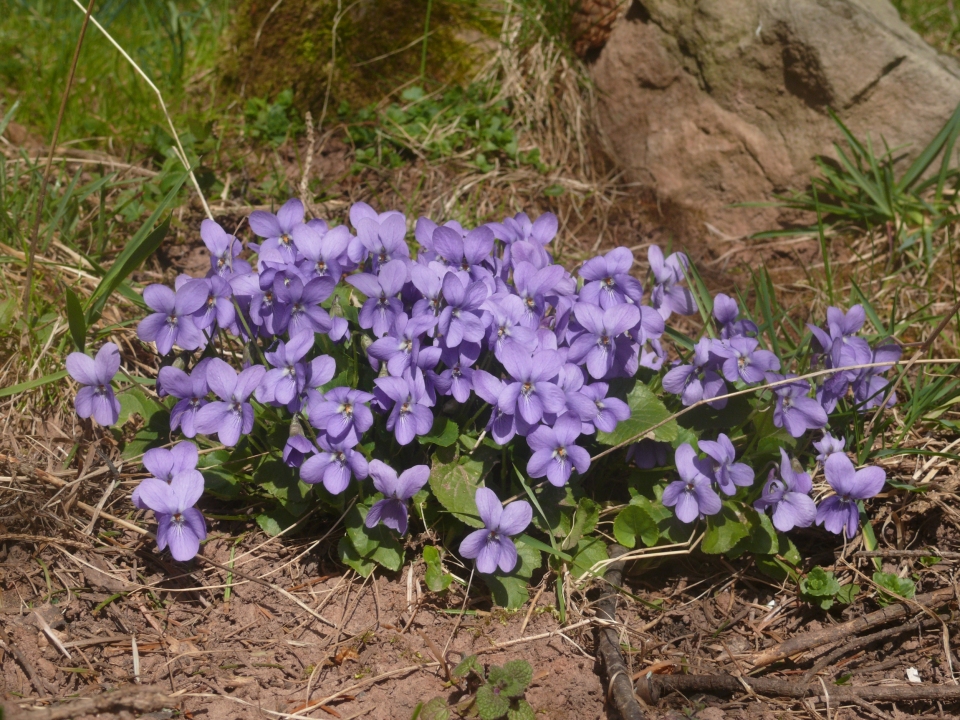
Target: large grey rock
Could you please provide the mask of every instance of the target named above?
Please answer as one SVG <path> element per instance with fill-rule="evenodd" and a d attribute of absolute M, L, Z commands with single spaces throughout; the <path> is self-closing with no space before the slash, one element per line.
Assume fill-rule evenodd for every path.
<path fill-rule="evenodd" d="M 938 53 L 902 22 L 893 6 L 884 0 L 636 0 L 614 29 L 590 71 L 600 92 L 601 124 L 615 157 L 630 178 L 655 191 L 660 204 L 702 230 L 707 222 L 729 234 L 738 235 L 768 228 L 777 216 L 768 209 L 731 209 L 729 204 L 767 200 L 776 193 L 807 186 L 817 154 L 833 155 L 832 142 L 840 136 L 827 111 L 832 108 L 857 136 L 870 135 L 879 152 L 883 142 L 916 154 L 936 135 L 960 101 L 960 62 Z"/>

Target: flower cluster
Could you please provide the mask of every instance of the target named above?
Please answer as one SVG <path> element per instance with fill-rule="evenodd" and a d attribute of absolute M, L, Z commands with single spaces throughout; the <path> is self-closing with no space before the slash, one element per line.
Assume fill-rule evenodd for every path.
<path fill-rule="evenodd" d="M 697 341 L 689 358 L 664 369 L 667 353 L 660 342 L 671 315 L 697 313 L 697 304 L 685 281 L 691 270 L 687 256 L 649 247 L 650 291 L 633 275 L 634 255 L 622 247 L 586 261 L 572 274 L 554 260 L 548 247 L 557 233 L 557 218 L 549 212 L 532 221 L 523 213 L 471 229 L 422 217 L 415 222 L 415 247 L 406 242 L 407 220 L 399 211 L 378 212 L 363 202 L 351 206 L 348 225 L 333 227 L 321 219 L 306 221 L 301 201 L 291 199 L 274 214 L 256 210 L 248 221 L 259 242 L 246 245 L 209 219 L 200 228 L 211 262 L 205 277 L 179 276 L 172 287 L 149 285 L 142 294 L 151 311 L 138 325 L 138 337 L 172 358 L 158 371 L 157 391 L 170 409 L 170 430 L 188 438 L 206 436 L 229 448 L 261 447 L 267 434 L 255 430 L 270 418 L 269 453 L 332 496 L 372 485 L 379 495 L 364 513 L 366 528 L 382 525 L 401 535 L 408 529 L 408 503 L 426 485 L 431 471 L 424 463 L 395 469 L 374 455 L 412 457 L 415 439 L 425 444 L 443 416 L 472 403 L 474 442 L 521 448 L 527 475 L 560 488 L 591 468 L 590 448 L 632 415 L 620 380 L 663 371 L 662 386 L 685 406 L 705 402 L 721 410 L 730 391 L 773 383 L 767 402 L 774 425 L 795 437 L 823 429 L 840 399 L 850 396 L 861 410 L 883 403 L 886 369 L 900 357 L 896 345 L 882 343 L 873 349 L 856 334 L 864 323 L 863 308 L 828 309 L 828 331 L 813 327 L 812 369 L 837 370 L 812 383 L 786 372 L 778 355 L 761 346 L 757 324 L 741 316 L 737 301 L 720 293 L 713 301 L 714 330 Z M 750 495 L 755 470 L 738 458 L 730 436 L 679 445 L 674 456 L 679 479 L 666 486 L 661 499 L 685 523 L 716 514 L 733 495 L 771 512 L 778 530 L 819 523 L 833 532 L 855 533 L 859 523 L 858 502 L 879 493 L 884 477 L 878 468 L 855 469 L 838 441 L 824 434 L 818 460 L 836 494 L 814 506 L 811 479 L 783 452 L 781 467 Z M 133 495 L 137 508 L 154 510 L 158 523 L 158 543 L 180 561 L 194 557 L 207 532 L 195 505 L 203 490 L 195 444 L 182 441 L 168 450 L 150 450 L 143 460 L 150 474 Z M 492 489 L 481 487 L 474 498 L 484 527 L 466 536 L 459 549 L 483 573 L 512 571 L 518 560 L 512 539 L 531 522 L 531 507 L 521 500 L 503 507 Z M 121 365 L 117 347 L 108 342 L 93 359 L 76 352 L 67 359 L 68 372 L 83 386 L 75 401 L 78 414 L 109 426 L 117 421 L 121 409 L 110 383 Z M 667 465 L 669 445 L 646 438 L 629 449 L 628 458 L 647 470 Z M 876 369 L 849 367 L 882 362 Z"/>
<path fill-rule="evenodd" d="M 880 467 L 870 466 L 857 470 L 850 459 L 843 451 L 845 440 L 824 432 L 823 438 L 813 446 L 821 453 L 816 457 L 823 469 L 826 480 L 835 493 L 824 499 L 818 507 L 810 496 L 813 489 L 812 479 L 782 447 L 780 467 L 771 469 L 760 496 L 753 505 L 760 512 L 770 511 L 775 529 L 785 532 L 797 527 L 809 527 L 815 523 L 836 534 L 846 533 L 849 538 L 854 537 L 859 527 L 859 502 L 874 497 L 881 491 L 885 481 L 885 473 Z M 722 505 L 718 490 L 729 496 L 736 493 L 738 487 L 750 487 L 754 481 L 754 472 L 747 464 L 735 462 L 735 449 L 727 436 L 721 433 L 716 442 L 701 440 L 698 445 L 707 458 L 700 458 L 689 443 L 680 444 L 675 453 L 675 463 L 680 479 L 668 484 L 661 499 L 665 506 L 673 508 L 678 519 L 688 523 L 720 512 Z"/>

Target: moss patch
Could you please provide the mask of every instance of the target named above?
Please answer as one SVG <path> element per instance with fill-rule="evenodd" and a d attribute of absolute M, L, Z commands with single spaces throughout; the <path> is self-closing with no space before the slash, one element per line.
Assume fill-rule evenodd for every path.
<path fill-rule="evenodd" d="M 332 56 L 333 25 L 338 12 L 336 0 L 284 0 L 271 12 L 276 0 L 244 0 L 238 5 L 230 32 L 229 49 L 220 66 L 227 85 L 245 97 L 273 97 L 288 87 L 293 90 L 296 106 L 317 112 L 323 105 Z M 332 108 L 343 99 L 355 106 L 374 102 L 419 77 L 428 0 L 364 0 L 354 3 L 342 0 L 343 11 L 337 26 L 336 58 L 330 95 Z M 426 78 L 428 86 L 464 80 L 476 67 L 476 60 L 482 51 L 474 38 L 483 40 L 496 30 L 495 18 L 472 1 L 432 0 L 427 45 Z"/>

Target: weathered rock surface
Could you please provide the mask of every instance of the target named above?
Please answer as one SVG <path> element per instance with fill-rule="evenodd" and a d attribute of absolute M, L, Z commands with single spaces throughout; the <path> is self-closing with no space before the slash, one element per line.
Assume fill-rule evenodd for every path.
<path fill-rule="evenodd" d="M 879 152 L 884 139 L 891 148 L 903 147 L 906 155 L 918 153 L 939 131 L 960 101 L 960 62 L 936 52 L 903 22 L 888 0 L 635 0 L 617 24 L 591 70 L 601 98 L 601 122 L 616 160 L 632 179 L 654 190 L 662 207 L 688 221 L 687 227 L 701 232 L 707 222 L 734 236 L 772 227 L 777 211 L 728 207 L 732 204 L 766 200 L 776 193 L 807 186 L 817 154 L 833 156 L 832 143 L 840 134 L 827 112 L 831 108 L 858 137 L 869 134 Z"/>

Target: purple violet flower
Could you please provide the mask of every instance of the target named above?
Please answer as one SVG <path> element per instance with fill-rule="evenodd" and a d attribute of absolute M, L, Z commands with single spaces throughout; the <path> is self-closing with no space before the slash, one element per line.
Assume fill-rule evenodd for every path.
<path fill-rule="evenodd" d="M 806 430 L 824 428 L 828 420 L 827 414 L 823 407 L 814 399 L 807 397 L 810 386 L 806 379 L 792 383 L 780 385 L 772 388 L 777 398 L 774 410 L 774 426 L 785 428 L 792 437 L 797 438 L 803 435 Z M 770 372 L 765 375 L 768 382 L 774 382 L 796 376 L 791 374 L 783 375 L 774 372 Z"/>
<path fill-rule="evenodd" d="M 101 426 L 110 426 L 118 421 L 120 410 L 120 404 L 115 395 L 111 383 L 119 369 L 121 360 L 117 344 L 107 342 L 101 347 L 94 359 L 80 352 L 70 353 L 66 360 L 66 369 L 70 376 L 83 386 L 78 392 L 74 402 L 77 415 L 82 418 L 93 417 Z"/>
<path fill-rule="evenodd" d="M 503 364 L 513 381 L 507 385 L 500 397 L 499 406 L 508 414 L 517 414 L 530 425 L 538 423 L 545 413 L 559 413 L 564 409 L 566 402 L 565 394 L 552 380 L 557 377 L 563 363 L 556 351 L 546 350 L 537 354 L 536 359 L 516 344 L 510 343 L 505 346 L 503 353 Z"/>
<path fill-rule="evenodd" d="M 631 250 L 619 246 L 603 256 L 594 257 L 583 264 L 578 274 L 586 281 L 579 294 L 579 299 L 583 302 L 598 305 L 605 310 L 622 304 L 628 299 L 639 305 L 643 292 L 641 283 L 629 274 L 634 259 Z"/>
<path fill-rule="evenodd" d="M 819 464 L 823 465 L 832 454 L 844 452 L 846 442 L 844 437 L 834 438 L 830 432 L 825 432 L 820 441 L 813 443 L 813 446 L 818 452 L 816 459 Z"/>
<path fill-rule="evenodd" d="M 326 231 L 310 223 L 296 226 L 293 231 L 293 238 L 297 248 L 305 259 L 301 268 L 316 277 L 332 277 L 337 283 L 340 279 L 343 271 L 342 261 L 345 257 L 352 237 L 347 226 L 339 226 Z"/>
<path fill-rule="evenodd" d="M 316 452 L 316 448 L 310 440 L 302 434 L 302 430 L 300 430 L 295 422 L 291 427 L 291 431 L 285 444 L 282 453 L 282 460 L 289 467 L 294 468 L 301 467 L 307 457 Z"/>
<path fill-rule="evenodd" d="M 306 364 L 301 361 L 314 345 L 315 336 L 312 331 L 304 329 L 292 335 L 289 341 L 285 342 L 281 340 L 274 351 L 265 353 L 265 357 L 272 367 L 266 372 L 256 390 L 256 399 L 262 403 L 276 403 L 280 405 L 288 405 L 303 389 L 306 378 Z"/>
<path fill-rule="evenodd" d="M 735 495 L 737 487 L 749 487 L 753 483 L 755 475 L 753 470 L 747 464 L 735 462 L 736 456 L 735 448 L 726 434 L 720 433 L 716 441 L 703 440 L 699 441 L 699 448 L 711 459 L 706 462 L 712 461 L 712 468 L 709 474 L 717 483 L 720 489 L 727 495 Z"/>
<path fill-rule="evenodd" d="M 460 552 L 463 557 L 476 560 L 476 571 L 485 574 L 492 574 L 498 567 L 504 573 L 509 573 L 516 567 L 518 556 L 515 544 L 510 538 L 524 531 L 532 519 L 532 509 L 529 503 L 523 500 L 515 501 L 503 507 L 494 492 L 487 488 L 477 488 L 475 498 L 479 513 L 485 527 L 468 534 L 461 543 Z"/>
<path fill-rule="evenodd" d="M 211 272 L 217 276 L 222 277 L 251 272 L 251 266 L 246 261 L 237 259 L 242 250 L 242 245 L 239 239 L 229 234 L 215 221 L 208 219 L 204 219 L 201 224 L 201 237 L 211 256 Z"/>
<path fill-rule="evenodd" d="M 220 442 L 226 446 L 236 446 L 241 434 L 250 434 L 254 424 L 254 410 L 248 399 L 262 380 L 267 369 L 260 365 L 252 365 L 238 374 L 231 366 L 218 358 L 212 358 L 206 367 L 206 377 L 209 388 L 221 399 L 204 405 L 197 413 L 194 423 L 196 432 L 211 435 L 217 433 Z"/>
<path fill-rule="evenodd" d="M 590 467 L 590 454 L 584 449 L 574 444 L 581 432 L 581 421 L 574 415 L 568 413 L 558 417 L 552 428 L 542 424 L 527 436 L 527 443 L 533 452 L 527 466 L 527 472 L 531 478 L 546 477 L 551 484 L 560 488 L 568 482 L 574 468 L 582 475 Z"/>
<path fill-rule="evenodd" d="M 307 459 L 301 467 L 300 476 L 305 483 L 312 484 L 322 483 L 328 492 L 336 496 L 344 491 L 354 477 L 360 481 L 369 475 L 369 467 L 366 458 L 349 444 L 342 442 L 333 442 L 326 436 L 318 437 L 318 443 L 322 452 Z"/>
<path fill-rule="evenodd" d="M 826 479 L 836 494 L 822 501 L 816 513 L 816 523 L 833 533 L 840 534 L 845 531 L 848 539 L 852 539 L 856 534 L 859 527 L 859 510 L 857 501 L 872 498 L 882 490 L 886 476 L 884 470 L 875 466 L 868 466 L 856 471 L 852 462 L 845 454 L 837 452 L 830 455 L 824 463 L 824 471 Z"/>
<path fill-rule="evenodd" d="M 624 345 L 629 345 L 630 340 L 622 335 L 641 322 L 641 314 L 637 306 L 624 304 L 615 305 L 603 310 L 598 306 L 587 303 L 578 303 L 574 308 L 574 314 L 584 331 L 570 343 L 569 360 L 575 363 L 585 363 L 588 371 L 593 378 L 599 380 L 613 374 Z"/>
<path fill-rule="evenodd" d="M 713 315 L 719 327 L 722 339 L 727 340 L 734 337 L 751 336 L 756 336 L 759 331 L 757 325 L 749 319 L 739 319 L 739 308 L 736 300 L 720 292 L 714 299 Z"/>
<path fill-rule="evenodd" d="M 817 514 L 816 507 L 809 494 L 812 489 L 812 482 L 809 475 L 792 467 L 792 462 L 785 450 L 781 447 L 780 477 L 776 476 L 776 471 L 772 469 L 764 487 L 761 496 L 754 504 L 756 510 L 763 512 L 768 508 L 773 508 L 772 520 L 775 528 L 785 533 L 795 527 L 807 527 L 813 524 Z"/>
<path fill-rule="evenodd" d="M 878 407 L 883 402 L 890 383 L 883 375 L 891 368 L 893 364 L 862 369 L 852 384 L 855 399 L 861 412 Z M 887 344 L 876 346 L 872 351 L 871 363 L 887 362 L 894 363 L 899 361 L 903 350 L 897 345 L 891 342 Z M 896 402 L 895 392 L 887 401 L 887 407 L 892 407 Z"/>
<path fill-rule="evenodd" d="M 395 470 L 379 460 L 374 460 L 369 463 L 369 474 L 373 479 L 374 487 L 386 497 L 373 504 L 365 517 L 365 526 L 370 529 L 381 523 L 402 535 L 406 534 L 408 523 L 407 503 L 429 480 L 430 470 L 427 465 L 416 465 L 406 470 L 398 476 Z"/>
<path fill-rule="evenodd" d="M 682 522 L 687 523 L 692 522 L 698 518 L 719 513 L 722 506 L 720 497 L 714 490 L 709 475 L 710 467 L 708 462 L 697 457 L 690 443 L 683 443 L 675 451 L 675 463 L 681 479 L 670 483 L 665 489 L 662 496 L 662 504 L 667 507 L 675 507 L 675 515 Z"/>
<path fill-rule="evenodd" d="M 236 321 L 236 313 L 233 301 L 233 290 L 230 284 L 219 275 L 213 275 L 203 280 L 207 285 L 208 291 L 206 301 L 193 315 L 197 329 L 204 330 L 213 326 L 224 329 L 232 329 Z"/>
<path fill-rule="evenodd" d="M 423 372 L 416 368 L 412 373 L 409 369 L 400 377 L 381 377 L 374 381 L 377 387 L 375 394 L 384 407 L 392 407 L 386 423 L 386 429 L 393 432 L 399 445 L 408 445 L 416 436 L 428 434 L 432 428 L 434 419 L 430 408 L 432 404 L 426 392 Z"/>
<path fill-rule="evenodd" d="M 436 389 L 441 395 L 452 395 L 459 403 L 465 403 L 469 399 L 472 389 L 472 380 L 475 370 L 471 367 L 477 358 L 477 353 L 456 352 L 457 358 L 449 367 L 433 378 Z"/>
<path fill-rule="evenodd" d="M 478 342 L 484 338 L 485 326 L 480 309 L 489 294 L 488 288 L 482 281 L 464 282 L 455 272 L 449 272 L 443 277 L 442 284 L 443 295 L 446 305 L 440 313 L 437 328 L 443 339 L 444 346 L 448 348 L 457 348 L 463 341 Z"/>
<path fill-rule="evenodd" d="M 189 374 L 173 366 L 166 366 L 160 369 L 157 382 L 163 389 L 164 393 L 179 399 L 170 412 L 170 430 L 179 428 L 185 437 L 192 438 L 196 436 L 195 417 L 200 408 L 207 404 L 208 387 L 205 367 L 208 362 L 200 361 Z"/>
<path fill-rule="evenodd" d="M 178 288 L 176 292 L 163 285 L 155 284 L 147 286 L 143 292 L 143 300 L 154 312 L 142 320 L 138 326 L 138 337 L 145 342 L 155 341 L 159 354 L 166 355 L 175 345 L 187 350 L 195 350 L 205 344 L 205 338 L 194 322 L 192 315 L 206 303 L 208 298 L 208 285 L 204 279 L 193 279 Z"/>
<path fill-rule="evenodd" d="M 313 333 L 329 333 L 333 328 L 333 323 L 328 313 L 319 305 L 333 293 L 336 283 L 333 277 L 314 277 L 305 283 L 298 275 L 288 272 L 276 275 L 274 283 L 274 295 L 277 304 L 274 317 L 274 329 L 276 333 L 285 330 L 292 336 L 303 331 L 309 331 Z"/>
<path fill-rule="evenodd" d="M 359 314 L 359 326 L 364 329 L 371 329 L 377 338 L 385 336 L 403 309 L 403 305 L 397 297 L 408 279 L 407 265 L 401 260 L 392 260 L 382 265 L 378 275 L 363 273 L 350 276 L 345 280 L 367 296 Z"/>
<path fill-rule="evenodd" d="M 190 560 L 197 555 L 201 541 L 206 538 L 206 525 L 202 514 L 194 506 L 203 493 L 204 483 L 203 477 L 197 470 L 186 470 L 174 476 L 169 483 L 153 477 L 147 478 L 140 483 L 138 497 L 143 506 L 153 511 L 158 522 L 157 539 L 158 550 L 162 550 L 169 546 L 173 559 L 182 562 Z"/>
<path fill-rule="evenodd" d="M 474 370 L 472 378 L 473 389 L 478 396 L 491 405 L 492 409 L 491 415 L 486 427 L 494 441 L 501 445 L 505 445 L 515 436 L 517 431 L 514 413 L 517 399 L 513 398 L 513 407 L 510 411 L 505 410 L 501 402 L 501 397 L 507 397 L 507 385 L 486 371 L 480 370 Z"/>
<path fill-rule="evenodd" d="M 582 422 L 590 424 L 592 433 L 593 429 L 609 433 L 614 431 L 618 423 L 628 419 L 631 415 L 630 409 L 626 402 L 614 397 L 608 397 L 609 385 L 603 382 L 597 382 L 590 385 L 583 386 L 578 393 L 587 399 L 589 404 L 584 408 L 588 410 L 592 404 L 592 410 L 589 415 L 580 414 Z"/>
<path fill-rule="evenodd" d="M 662 382 L 663 388 L 668 392 L 679 395 L 684 406 L 692 405 L 701 400 L 717 397 L 725 393 L 726 387 L 724 380 L 714 369 L 716 361 L 710 356 L 714 341 L 705 337 L 696 343 L 692 364 L 675 366 L 664 375 Z M 727 400 L 723 399 L 708 404 L 718 409 L 725 407 Z"/>
<path fill-rule="evenodd" d="M 492 296 L 484 303 L 483 309 L 488 311 L 492 317 L 487 336 L 488 347 L 493 351 L 498 360 L 502 360 L 502 354 L 504 345 L 509 342 L 515 342 L 528 352 L 533 352 L 536 342 L 536 333 L 531 329 L 521 324 L 525 311 L 524 303 L 518 296 L 511 294 L 506 294 L 501 296 Z"/>
<path fill-rule="evenodd" d="M 432 315 L 421 315 L 410 318 L 404 313 L 400 312 L 396 317 L 395 321 L 389 329 L 388 334 L 372 343 L 367 350 L 369 356 L 374 359 L 370 362 L 377 369 L 376 361 L 386 362 L 388 371 L 392 376 L 399 377 L 411 366 L 411 358 L 419 348 L 422 336 L 434 327 L 437 321 Z"/>
<path fill-rule="evenodd" d="M 665 259 L 661 249 L 655 245 L 651 245 L 648 250 L 648 260 L 655 284 L 651 294 L 651 306 L 658 310 L 665 320 L 673 313 L 684 315 L 694 314 L 697 310 L 697 305 L 690 290 L 679 285 L 685 278 L 685 271 L 690 265 L 685 253 L 675 252 Z"/>
<path fill-rule="evenodd" d="M 312 426 L 326 433 L 331 442 L 338 443 L 342 442 L 352 447 L 359 443 L 359 439 L 373 424 L 373 416 L 369 407 L 365 404 L 373 400 L 374 396 L 368 393 L 346 387 L 339 387 L 329 390 L 323 397 L 323 401 L 311 403 L 308 408 L 309 420 Z"/>
<path fill-rule="evenodd" d="M 549 265 L 540 269 L 528 262 L 522 261 L 515 265 L 513 279 L 517 294 L 523 302 L 525 308 L 524 313 L 520 320 L 521 324 L 532 329 L 538 328 L 545 311 L 545 295 L 553 291 L 556 286 L 562 279 L 565 272 L 563 267 L 558 265 Z"/>
<path fill-rule="evenodd" d="M 378 272 L 383 266 L 393 260 L 409 260 L 409 248 L 404 238 L 406 233 L 406 225 L 405 218 L 400 213 L 390 213 L 380 220 L 369 217 L 360 218 L 355 225 L 357 232 L 357 239 L 363 247 L 371 261 L 371 267 L 374 272 Z"/>
<path fill-rule="evenodd" d="M 724 341 L 712 343 L 711 352 L 724 359 L 721 366 L 724 377 L 732 383 L 739 379 L 748 384 L 755 384 L 764 380 L 766 372 L 780 370 L 780 361 L 774 353 L 766 350 L 758 349 L 759 342 L 754 338 L 743 336 L 736 336 Z"/>
<path fill-rule="evenodd" d="M 196 470 L 199 458 L 198 450 L 194 442 L 182 441 L 169 448 L 154 448 L 144 452 L 143 465 L 153 477 L 167 483 L 171 483 L 174 477 L 183 472 Z M 134 506 L 143 510 L 149 509 L 140 498 L 140 485 L 132 493 L 131 500 Z"/>
<path fill-rule="evenodd" d="M 494 246 L 494 234 L 488 227 L 482 226 L 471 231 L 465 237 L 451 227 L 439 226 L 433 232 L 433 248 L 449 267 L 458 273 L 463 273 L 465 277 L 477 281 L 492 274 L 483 265 L 489 258 Z"/>
<path fill-rule="evenodd" d="M 250 214 L 248 221 L 253 233 L 266 240 L 260 246 L 258 253 L 259 263 L 270 262 L 293 264 L 297 259 L 297 250 L 293 240 L 293 229 L 299 225 L 303 224 L 304 208 L 300 200 L 294 198 L 289 200 L 275 214 L 264 211 L 255 211 Z"/>

